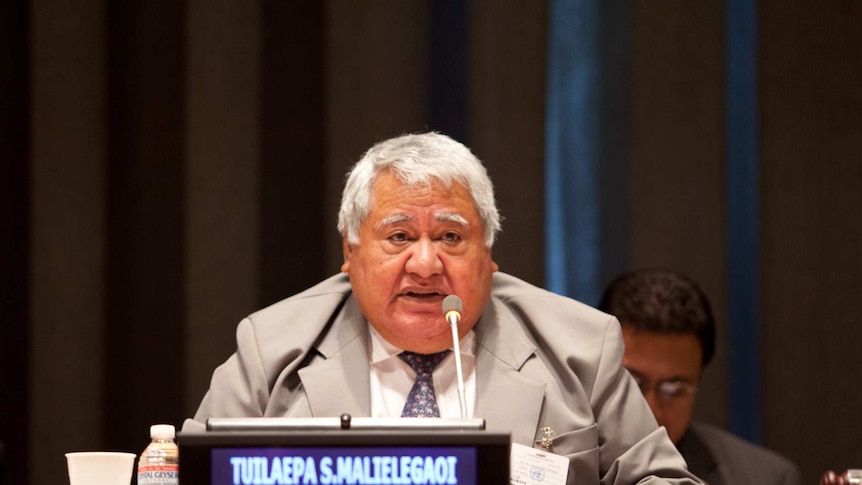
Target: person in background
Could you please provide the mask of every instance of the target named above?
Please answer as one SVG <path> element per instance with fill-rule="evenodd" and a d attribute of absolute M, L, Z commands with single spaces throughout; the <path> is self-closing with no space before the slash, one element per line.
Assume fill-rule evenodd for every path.
<path fill-rule="evenodd" d="M 466 418 L 484 418 L 487 431 L 509 433 L 512 441 L 539 455 L 544 426 L 554 433 L 551 451 L 568 459 L 567 483 L 626 484 L 643 482 L 688 484 L 697 483 L 664 431 L 658 427 L 638 389 L 622 366 L 622 336 L 617 319 L 576 301 L 548 292 L 499 271 L 491 250 L 501 225 L 491 182 L 482 163 L 463 144 L 436 132 L 395 137 L 372 146 L 351 170 L 344 188 L 338 220 L 344 258 L 340 273 L 311 288 L 246 317 L 237 328 L 237 351 L 213 373 L 211 384 L 194 417 L 184 423 L 184 431 L 201 430 L 209 417 L 336 417 L 344 413 L 362 417 L 432 416 L 461 418 L 451 329 L 440 311 L 445 296 L 458 295 L 464 304 L 458 329 L 466 395 Z"/>
<path fill-rule="evenodd" d="M 659 424 L 665 427 L 669 436 L 688 463 L 688 469 L 711 485 L 753 484 L 766 485 L 798 485 L 801 481 L 800 473 L 792 462 L 771 450 L 750 443 L 715 426 L 692 420 L 697 391 L 702 373 L 714 355 L 716 335 L 715 322 L 708 299 L 695 282 L 681 274 L 661 269 L 644 269 L 619 275 L 604 291 L 598 308 L 617 317 L 621 323 L 625 347 L 623 363 L 640 387 Z"/>

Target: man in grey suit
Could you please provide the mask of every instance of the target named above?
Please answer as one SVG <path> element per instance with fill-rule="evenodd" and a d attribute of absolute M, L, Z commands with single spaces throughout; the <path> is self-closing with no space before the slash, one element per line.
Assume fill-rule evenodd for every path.
<path fill-rule="evenodd" d="M 657 269 L 644 269 L 621 274 L 607 287 L 599 304 L 599 308 L 616 316 L 622 325 L 625 348 L 623 364 L 637 381 L 660 425 L 664 426 L 687 462 L 690 470 L 711 485 L 751 484 L 768 485 L 798 485 L 801 481 L 800 473 L 793 463 L 773 451 L 750 443 L 717 427 L 692 420 L 696 393 L 702 371 L 708 365 L 715 351 L 715 321 L 707 297 L 694 281 L 676 272 Z"/>
<path fill-rule="evenodd" d="M 538 453 L 551 452 L 564 457 L 565 484 L 697 483 L 664 431 L 656 423 L 634 382 L 621 366 L 623 350 L 619 324 L 613 317 L 500 272 L 490 253 L 500 225 L 492 185 L 481 162 L 463 145 L 436 132 L 397 137 L 374 145 L 352 169 L 344 189 L 338 221 L 344 254 L 343 273 L 245 318 L 237 328 L 238 351 L 214 372 L 211 385 L 193 420 L 187 421 L 183 430 L 200 429 L 208 417 L 330 417 L 348 413 L 354 416 L 391 417 L 412 415 L 462 417 L 451 329 L 441 312 L 441 303 L 447 295 L 458 295 L 464 304 L 458 329 L 466 399 L 466 417 L 484 418 L 488 430 L 510 433 L 512 442 Z M 435 363 L 416 369 L 406 362 L 430 356 Z M 542 449 L 543 428 L 550 431 L 553 439 Z"/>

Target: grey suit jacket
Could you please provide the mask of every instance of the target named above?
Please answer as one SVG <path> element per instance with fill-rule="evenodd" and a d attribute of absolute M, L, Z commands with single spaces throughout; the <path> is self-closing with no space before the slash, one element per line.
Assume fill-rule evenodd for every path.
<path fill-rule="evenodd" d="M 690 470 L 710 485 L 799 485 L 802 477 L 797 467 L 787 459 L 773 451 L 753 444 L 717 427 L 703 423 L 692 422 L 685 434 L 678 444 L 678 448 L 688 463 Z"/>
<path fill-rule="evenodd" d="M 476 417 L 485 418 L 487 430 L 509 432 L 513 442 L 531 446 L 540 438 L 540 428 L 547 426 L 555 430 L 554 452 L 570 458 L 569 483 L 583 484 L 654 483 L 697 483 L 662 427 L 658 427 L 640 392 L 621 365 L 623 350 L 620 326 L 614 318 L 575 301 L 537 288 L 509 275 L 495 273 L 491 299 L 476 327 Z M 214 371 L 211 385 L 193 420 L 185 423 L 184 430 L 200 429 L 208 417 L 334 417 L 346 412 L 354 416 L 370 416 L 370 402 L 368 325 L 352 295 L 347 275 L 336 275 L 305 291 L 246 317 L 237 328 L 238 351 Z"/>

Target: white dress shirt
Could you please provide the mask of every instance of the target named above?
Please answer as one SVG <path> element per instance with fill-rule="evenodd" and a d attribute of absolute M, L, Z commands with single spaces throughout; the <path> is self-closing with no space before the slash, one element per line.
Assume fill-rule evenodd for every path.
<path fill-rule="evenodd" d="M 405 403 L 416 377 L 416 372 L 397 355 L 403 350 L 387 342 L 369 323 L 370 346 L 371 350 L 370 377 L 371 413 L 372 417 L 400 417 Z M 461 418 L 455 358 L 454 353 L 449 353 L 432 373 L 435 394 L 441 418 Z M 475 365 L 475 335 L 472 330 L 459 341 L 466 400 L 467 418 L 472 418 L 474 413 L 476 392 Z"/>

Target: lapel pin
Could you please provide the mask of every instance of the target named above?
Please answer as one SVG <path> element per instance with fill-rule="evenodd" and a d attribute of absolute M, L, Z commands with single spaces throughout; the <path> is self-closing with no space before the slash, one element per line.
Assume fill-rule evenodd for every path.
<path fill-rule="evenodd" d="M 536 444 L 540 444 L 541 448 L 548 452 L 552 451 L 553 443 L 554 438 L 555 434 L 554 430 L 550 427 L 545 426 L 540 429 L 541 433 L 541 439 L 536 441 Z"/>

